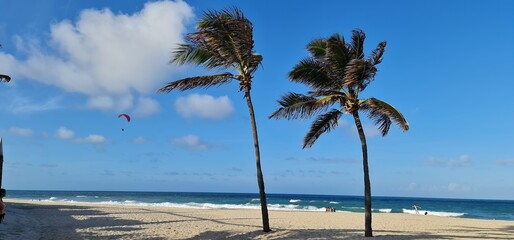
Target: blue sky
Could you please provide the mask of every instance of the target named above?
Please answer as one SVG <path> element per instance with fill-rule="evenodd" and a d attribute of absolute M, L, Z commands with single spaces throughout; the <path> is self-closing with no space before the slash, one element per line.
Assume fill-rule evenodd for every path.
<path fill-rule="evenodd" d="M 190 76 L 209 74 L 207 70 L 190 66 L 180 67 L 168 64 L 172 50 L 187 32 L 191 32 L 202 11 L 238 6 L 254 24 L 255 50 L 264 56 L 263 65 L 255 75 L 252 91 L 260 139 L 263 170 L 268 193 L 290 193 L 363 195 L 360 143 L 352 119 L 345 116 L 337 129 L 320 137 L 311 149 L 301 149 L 302 140 L 312 120 L 268 120 L 267 116 L 277 108 L 276 100 L 289 91 L 305 93 L 306 87 L 288 81 L 287 74 L 298 61 L 307 55 L 306 44 L 313 39 L 339 33 L 349 38 L 352 29 L 361 28 L 367 33 L 365 49 L 368 54 L 381 40 L 389 42 L 375 81 L 360 95 L 384 100 L 401 110 L 412 128 L 405 133 L 394 126 L 387 137 L 381 137 L 370 121 L 365 121 L 369 149 L 372 195 L 380 196 L 514 199 L 514 93 L 514 1 L 168 1 L 117 1 L 5 0 L 0 5 L 0 73 L 12 75 L 12 82 L 0 85 L 0 134 L 4 142 L 4 188 L 35 190 L 91 190 L 257 192 L 252 136 L 246 104 L 236 82 L 217 88 L 155 95 L 155 90 L 167 82 Z M 116 117 L 121 113 L 131 114 L 133 120 L 129 123 Z"/>

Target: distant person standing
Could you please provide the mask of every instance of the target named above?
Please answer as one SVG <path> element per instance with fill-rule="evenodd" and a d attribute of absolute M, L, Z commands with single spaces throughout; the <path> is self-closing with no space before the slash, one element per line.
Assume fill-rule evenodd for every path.
<path fill-rule="evenodd" d="M 415 213 L 419 215 L 419 213 L 418 209 L 421 209 L 421 207 L 415 204 L 412 206 L 415 210 Z"/>
<path fill-rule="evenodd" d="M 6 207 L 3 201 L 3 199 L 6 195 L 6 190 L 2 188 L 1 190 L 0 188 L 0 223 L 2 223 L 5 215 L 5 207 Z"/>

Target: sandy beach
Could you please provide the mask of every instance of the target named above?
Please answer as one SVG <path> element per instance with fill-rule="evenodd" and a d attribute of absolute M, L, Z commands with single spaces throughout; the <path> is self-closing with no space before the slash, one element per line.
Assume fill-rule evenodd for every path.
<path fill-rule="evenodd" d="M 137 239 L 308 239 L 363 239 L 363 213 L 345 213 L 274 211 L 270 211 L 270 223 L 273 231 L 269 233 L 262 233 L 260 213 L 258 210 L 206 209 L 166 208 L 74 203 L 7 200 L 7 213 L 4 223 L 0 224 L 0 239 Z M 375 239 L 514 239 L 514 222 L 510 221 L 465 219 L 458 218 L 388 213 L 378 213 L 373 215 L 373 225 Z"/>

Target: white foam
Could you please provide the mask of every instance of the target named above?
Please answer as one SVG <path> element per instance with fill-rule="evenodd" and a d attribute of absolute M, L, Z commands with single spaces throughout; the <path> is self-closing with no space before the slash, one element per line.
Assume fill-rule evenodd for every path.
<path fill-rule="evenodd" d="M 268 204 L 269 209 L 272 210 L 281 210 L 300 211 L 325 211 L 325 209 L 324 208 L 320 208 L 313 206 L 300 206 L 292 204 Z"/>
<path fill-rule="evenodd" d="M 465 213 L 447 212 L 442 212 L 423 210 L 418 210 L 420 215 L 424 215 L 426 211 L 427 215 L 441 216 L 446 217 L 459 217 L 465 215 Z M 417 214 L 415 210 L 405 209 L 403 209 L 403 213 L 413 214 Z"/>
<path fill-rule="evenodd" d="M 79 201 L 63 199 L 58 200 L 54 197 L 43 201 L 61 202 L 78 203 L 94 204 L 113 205 L 133 206 L 150 207 L 158 207 L 181 208 L 206 209 L 260 209 L 260 204 L 249 203 L 241 204 L 224 204 L 202 203 L 191 202 L 185 203 L 173 203 L 169 202 L 153 203 L 146 203 L 130 200 L 112 201 L 114 200 L 95 202 L 83 201 Z M 313 206 L 301 206 L 294 204 L 268 204 L 268 209 L 272 210 L 283 211 L 319 211 L 324 212 L 326 208 L 321 208 Z"/>
<path fill-rule="evenodd" d="M 349 207 L 347 208 L 354 209 L 359 209 L 364 210 L 364 207 Z"/>
<path fill-rule="evenodd" d="M 300 202 L 302 200 L 296 199 L 290 199 L 289 202 L 292 203 Z"/>
<path fill-rule="evenodd" d="M 331 204 L 339 204 L 341 202 L 333 201 L 328 202 Z"/>
<path fill-rule="evenodd" d="M 77 195 L 76 198 L 86 198 L 89 196 L 81 195 Z"/>
<path fill-rule="evenodd" d="M 325 210 L 324 208 L 320 208 L 313 206 L 307 206 L 305 207 L 301 210 L 316 211 L 325 211 Z"/>
<path fill-rule="evenodd" d="M 377 211 L 384 213 L 391 213 L 392 211 L 392 209 L 380 209 Z"/>

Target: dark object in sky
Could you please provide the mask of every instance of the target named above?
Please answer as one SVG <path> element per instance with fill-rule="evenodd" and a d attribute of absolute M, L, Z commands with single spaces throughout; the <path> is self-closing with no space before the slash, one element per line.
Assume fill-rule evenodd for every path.
<path fill-rule="evenodd" d="M 118 118 L 123 117 L 125 117 L 128 122 L 130 122 L 130 118 L 131 119 L 129 115 L 125 114 L 120 114 L 119 113 Z"/>
<path fill-rule="evenodd" d="M 5 81 L 5 82 L 9 82 L 11 79 L 11 77 L 7 75 L 0 74 L 0 82 Z M 2 46 L 0 43 L 0 48 L 2 48 Z"/>
<path fill-rule="evenodd" d="M 0 74 L 0 82 L 2 81 L 9 82 L 11 79 L 11 77 L 7 75 Z"/>
<path fill-rule="evenodd" d="M 127 114 L 120 114 L 119 113 L 118 118 L 123 117 L 128 121 L 126 122 L 130 122 L 131 119 L 129 115 Z M 120 129 L 123 131 L 124 131 L 124 128 Z"/>

